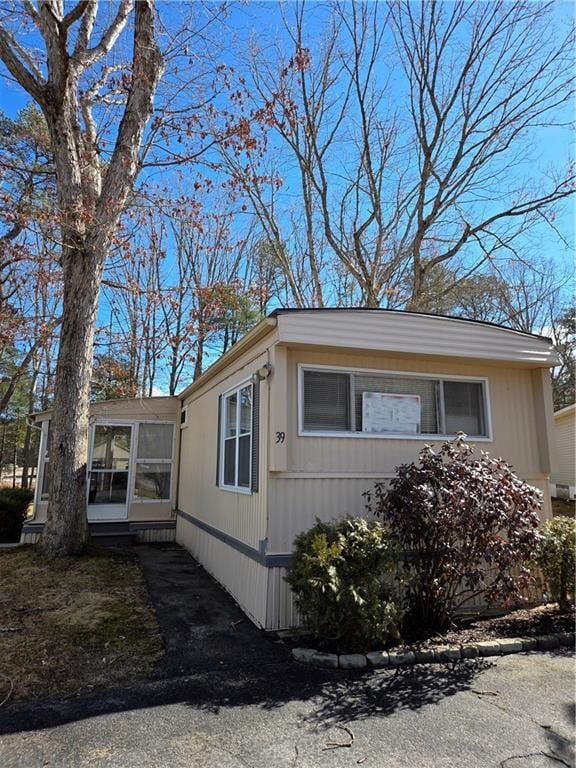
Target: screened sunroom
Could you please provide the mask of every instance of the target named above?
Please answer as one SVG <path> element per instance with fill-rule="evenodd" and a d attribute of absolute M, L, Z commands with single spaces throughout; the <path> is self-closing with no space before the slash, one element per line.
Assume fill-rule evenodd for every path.
<path fill-rule="evenodd" d="M 122 532 L 136 534 L 143 540 L 165 539 L 173 537 L 178 445 L 181 426 L 179 400 L 167 397 L 94 403 L 91 407 L 87 462 L 87 518 L 94 534 Z M 50 411 L 35 415 L 41 433 L 38 467 L 38 478 L 33 517 L 25 522 L 24 539 L 32 541 L 38 537 L 45 521 L 49 498 L 52 432 Z"/>

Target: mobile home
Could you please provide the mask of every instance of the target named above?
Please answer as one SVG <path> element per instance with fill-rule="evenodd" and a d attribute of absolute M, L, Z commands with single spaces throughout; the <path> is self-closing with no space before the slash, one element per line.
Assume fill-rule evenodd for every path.
<path fill-rule="evenodd" d="M 129 523 L 138 526 L 143 510 L 162 509 L 162 520 L 149 510 L 148 522 L 160 526 L 145 533 L 149 541 L 157 530 L 167 539 L 172 533 L 161 523 L 175 525 L 175 536 L 230 593 L 250 618 L 262 628 L 276 629 L 295 625 L 297 618 L 285 578 L 295 535 L 310 527 L 316 518 L 326 520 L 364 512 L 363 493 L 379 480 L 392 478 L 398 465 L 413 460 L 425 443 L 436 443 L 463 430 L 477 447 L 508 460 L 522 478 L 543 491 L 543 519 L 551 517 L 549 485 L 553 422 L 550 368 L 557 363 L 551 340 L 477 321 L 387 310 L 349 309 L 277 310 L 254 328 L 177 397 L 155 405 L 150 400 L 134 401 L 130 409 L 148 408 L 174 425 L 170 502 L 155 500 L 143 506 L 136 486 L 139 462 L 136 417 L 132 421 L 131 452 L 125 477 Z M 124 424 L 121 401 L 105 406 L 118 411 L 105 414 L 107 421 Z M 105 417 L 95 413 L 95 425 Z M 156 466 L 156 456 L 146 459 Z"/>

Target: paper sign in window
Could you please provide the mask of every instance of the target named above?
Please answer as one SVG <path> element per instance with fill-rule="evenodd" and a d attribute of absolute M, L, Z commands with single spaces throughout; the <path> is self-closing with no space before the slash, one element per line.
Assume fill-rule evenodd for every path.
<path fill-rule="evenodd" d="M 407 395 L 377 392 L 362 392 L 362 431 L 366 433 L 408 433 L 412 434 L 420 432 L 421 412 L 421 399 L 419 395 Z"/>

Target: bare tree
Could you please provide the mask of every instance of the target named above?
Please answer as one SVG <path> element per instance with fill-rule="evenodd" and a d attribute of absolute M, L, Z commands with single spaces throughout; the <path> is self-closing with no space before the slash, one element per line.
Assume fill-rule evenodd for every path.
<path fill-rule="evenodd" d="M 355 281 L 356 292 L 346 286 L 343 295 L 367 306 L 404 306 L 411 309 L 426 308 L 431 272 L 444 264 L 457 283 L 493 266 L 497 260 L 521 259 L 523 238 L 536 224 L 549 223 L 551 237 L 558 234 L 553 220 L 558 206 L 574 192 L 575 175 L 571 167 L 548 171 L 526 162 L 535 133 L 563 123 L 566 107 L 575 92 L 572 65 L 573 30 L 558 29 L 550 3 L 503 2 L 476 3 L 459 0 L 453 2 L 333 3 L 331 13 L 298 2 L 284 11 L 285 39 L 290 40 L 287 54 L 260 36 L 251 49 L 245 98 L 253 103 L 251 116 L 259 116 L 271 131 L 263 160 L 254 152 L 248 164 L 227 152 L 226 165 L 242 187 L 268 238 L 275 245 L 293 242 L 294 200 L 299 200 L 300 241 L 306 244 L 310 280 L 324 285 L 316 291 L 317 303 L 341 299 L 327 288 L 338 267 Z M 286 263 L 278 258 L 296 284 L 294 262 Z M 310 14 L 321 14 L 321 22 L 309 23 Z M 321 25 L 322 40 L 315 35 Z"/>
<path fill-rule="evenodd" d="M 37 5 L 31 0 L 25 0 L 0 28 L 0 57 L 10 76 L 36 101 L 46 119 L 56 171 L 63 279 L 63 317 L 55 383 L 51 493 L 47 520 L 42 539 L 43 549 L 50 557 L 76 553 L 84 548 L 88 535 L 86 512 L 86 469 L 89 389 L 96 311 L 104 264 L 140 164 L 139 154 L 144 131 L 152 111 L 154 94 L 163 69 L 162 57 L 155 38 L 153 0 L 120 0 L 111 22 L 102 26 L 98 3 L 81 0 L 65 13 L 63 0 L 46 0 Z M 109 137 L 113 127 L 107 124 L 108 139 L 114 146 L 106 163 L 100 159 L 102 135 L 99 130 L 94 88 L 101 89 L 111 73 L 109 58 L 132 15 L 134 21 L 129 85 L 115 137 Z M 40 64 L 34 50 L 26 47 L 16 36 L 17 16 L 24 14 L 40 43 L 45 65 Z M 101 27 L 97 40 L 93 39 L 97 25 Z"/>

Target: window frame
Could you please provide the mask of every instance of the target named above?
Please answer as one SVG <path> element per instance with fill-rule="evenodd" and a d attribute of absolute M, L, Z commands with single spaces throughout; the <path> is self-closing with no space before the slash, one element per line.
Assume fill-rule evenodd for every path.
<path fill-rule="evenodd" d="M 220 394 L 221 402 L 219 432 L 219 455 L 218 488 L 224 491 L 252 496 L 253 491 L 251 486 L 253 451 L 253 420 L 254 398 L 254 384 L 251 377 Z M 239 400 L 240 391 L 250 386 L 251 391 L 250 436 L 248 486 L 230 485 L 224 483 L 225 461 L 226 399 L 237 393 L 236 432 L 235 478 L 238 478 L 239 440 L 240 436 L 239 427 L 241 411 Z"/>
<path fill-rule="evenodd" d="M 174 484 L 175 478 L 174 465 L 176 442 L 176 423 L 172 421 L 150 420 L 140 420 L 135 423 L 135 445 L 133 457 L 133 476 L 130 487 L 131 493 L 131 503 L 146 504 L 172 503 L 174 495 Z M 136 477 L 139 463 L 168 464 L 171 468 L 170 486 L 169 497 L 166 499 L 152 499 L 148 497 L 141 497 L 137 495 L 136 486 Z M 140 424 L 168 425 L 172 425 L 171 459 L 138 459 L 138 444 L 140 428 Z"/>
<path fill-rule="evenodd" d="M 489 378 L 480 376 L 470 376 L 397 370 L 352 367 L 302 363 L 298 363 L 298 384 L 297 403 L 298 437 L 327 437 L 373 439 L 434 441 L 454 438 L 455 434 L 446 432 L 413 434 L 407 433 L 386 433 L 378 434 L 359 431 L 313 431 L 304 429 L 304 371 L 310 371 L 358 374 L 370 374 L 387 376 L 410 377 L 431 380 L 439 382 L 438 412 L 440 425 L 445 425 L 445 407 L 443 393 L 443 385 L 445 381 L 459 381 L 481 384 L 484 409 L 484 417 L 487 434 L 482 436 L 469 436 L 469 442 L 493 442 Z M 354 387 L 350 386 L 350 393 L 351 402 L 350 406 L 352 415 L 354 411 Z"/>
<path fill-rule="evenodd" d="M 39 449 L 39 467 L 37 472 L 35 492 L 36 496 L 34 500 L 35 505 L 39 503 L 48 504 L 50 499 L 48 492 L 45 497 L 43 493 L 44 478 L 46 465 L 49 464 L 48 441 L 51 419 L 44 419 L 42 422 Z"/>

